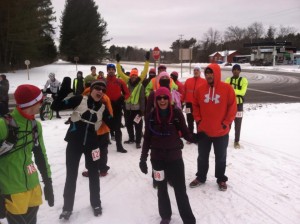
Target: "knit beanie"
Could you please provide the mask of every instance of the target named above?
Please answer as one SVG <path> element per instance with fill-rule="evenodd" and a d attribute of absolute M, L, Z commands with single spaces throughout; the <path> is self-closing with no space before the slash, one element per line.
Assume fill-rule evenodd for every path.
<path fill-rule="evenodd" d="M 172 79 L 176 82 L 178 79 L 178 72 L 174 71 L 170 74 L 170 75 Z"/>
<path fill-rule="evenodd" d="M 93 81 L 90 87 L 91 91 L 97 86 L 103 87 L 101 88 L 103 89 L 104 88 L 106 91 L 106 85 L 105 81 L 101 80 L 96 80 L 94 81 Z"/>
<path fill-rule="evenodd" d="M 170 115 L 169 116 L 168 121 L 169 123 L 172 117 L 172 98 L 171 93 L 169 89 L 165 87 L 162 87 L 158 88 L 155 92 L 155 98 L 156 112 L 157 118 L 159 123 L 161 123 L 161 121 L 159 113 L 160 108 L 159 108 L 157 100 L 157 97 L 165 95 L 166 96 L 169 98 L 168 107 Z"/>
<path fill-rule="evenodd" d="M 201 71 L 201 66 L 199 65 L 195 65 L 194 68 L 194 70 L 198 70 Z"/>
<path fill-rule="evenodd" d="M 241 66 L 239 64 L 235 64 L 232 68 L 232 71 L 236 69 L 240 71 L 241 71 Z"/>
<path fill-rule="evenodd" d="M 156 71 L 155 68 L 151 68 L 149 71 L 149 75 L 152 74 L 156 75 Z"/>
<path fill-rule="evenodd" d="M 107 64 L 107 70 L 110 68 L 114 68 L 112 69 L 116 70 L 116 68 L 114 64 Z"/>
<path fill-rule="evenodd" d="M 17 106 L 22 109 L 30 107 L 42 101 L 43 99 L 43 95 L 40 89 L 37 87 L 33 85 L 28 84 L 25 84 L 18 86 L 14 94 L 14 96 Z"/>
<path fill-rule="evenodd" d="M 133 68 L 130 73 L 130 77 L 137 76 L 138 76 L 138 70 L 135 68 Z"/>

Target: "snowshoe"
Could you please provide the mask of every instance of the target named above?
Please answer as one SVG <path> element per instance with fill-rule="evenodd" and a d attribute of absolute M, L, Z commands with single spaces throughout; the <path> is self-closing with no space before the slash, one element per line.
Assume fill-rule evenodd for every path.
<path fill-rule="evenodd" d="M 64 211 L 60 214 L 59 219 L 62 219 L 69 220 L 70 217 L 72 213 L 72 211 Z"/>

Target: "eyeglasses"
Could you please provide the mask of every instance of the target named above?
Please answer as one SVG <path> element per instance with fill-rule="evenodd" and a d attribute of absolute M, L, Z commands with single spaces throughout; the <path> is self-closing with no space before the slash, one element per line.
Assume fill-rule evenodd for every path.
<path fill-rule="evenodd" d="M 165 100 L 169 100 L 169 97 L 164 95 L 165 96 L 158 96 L 155 98 L 159 101 L 163 99 Z"/>
<path fill-rule="evenodd" d="M 106 88 L 102 86 L 97 85 L 92 88 L 94 89 L 96 89 L 94 90 L 105 92 L 106 90 Z"/>

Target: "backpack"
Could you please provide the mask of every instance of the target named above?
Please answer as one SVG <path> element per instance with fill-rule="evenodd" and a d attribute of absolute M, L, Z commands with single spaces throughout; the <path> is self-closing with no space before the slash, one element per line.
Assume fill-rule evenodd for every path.
<path fill-rule="evenodd" d="M 25 145 L 21 145 L 16 148 L 15 146 L 17 142 L 17 141 L 21 139 L 18 139 L 19 127 L 18 127 L 16 122 L 12 116 L 10 115 L 12 114 L 7 114 L 3 116 L 3 118 L 5 121 L 7 127 L 8 133 L 6 138 L 0 142 L 0 155 L 1 157 L 14 152 L 22 148 Z M 36 120 L 33 120 L 32 123 L 32 128 L 34 145 L 37 146 L 39 145 L 38 139 L 38 135 L 37 124 Z"/>

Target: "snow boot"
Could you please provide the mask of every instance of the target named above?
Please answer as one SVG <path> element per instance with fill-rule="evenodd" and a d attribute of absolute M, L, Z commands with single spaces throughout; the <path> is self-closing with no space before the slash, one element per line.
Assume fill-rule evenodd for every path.
<path fill-rule="evenodd" d="M 70 217 L 72 213 L 72 211 L 64 211 L 60 214 L 59 219 L 62 219 L 69 220 Z"/>
<path fill-rule="evenodd" d="M 226 191 L 227 190 L 227 186 L 226 182 L 219 182 L 218 185 L 220 191 Z"/>
<path fill-rule="evenodd" d="M 94 214 L 96 217 L 100 215 L 102 215 L 102 207 L 100 206 L 101 207 L 97 207 L 93 208 Z"/>
<path fill-rule="evenodd" d="M 160 223 L 161 224 L 169 224 L 170 223 L 170 219 L 162 219 Z"/>

